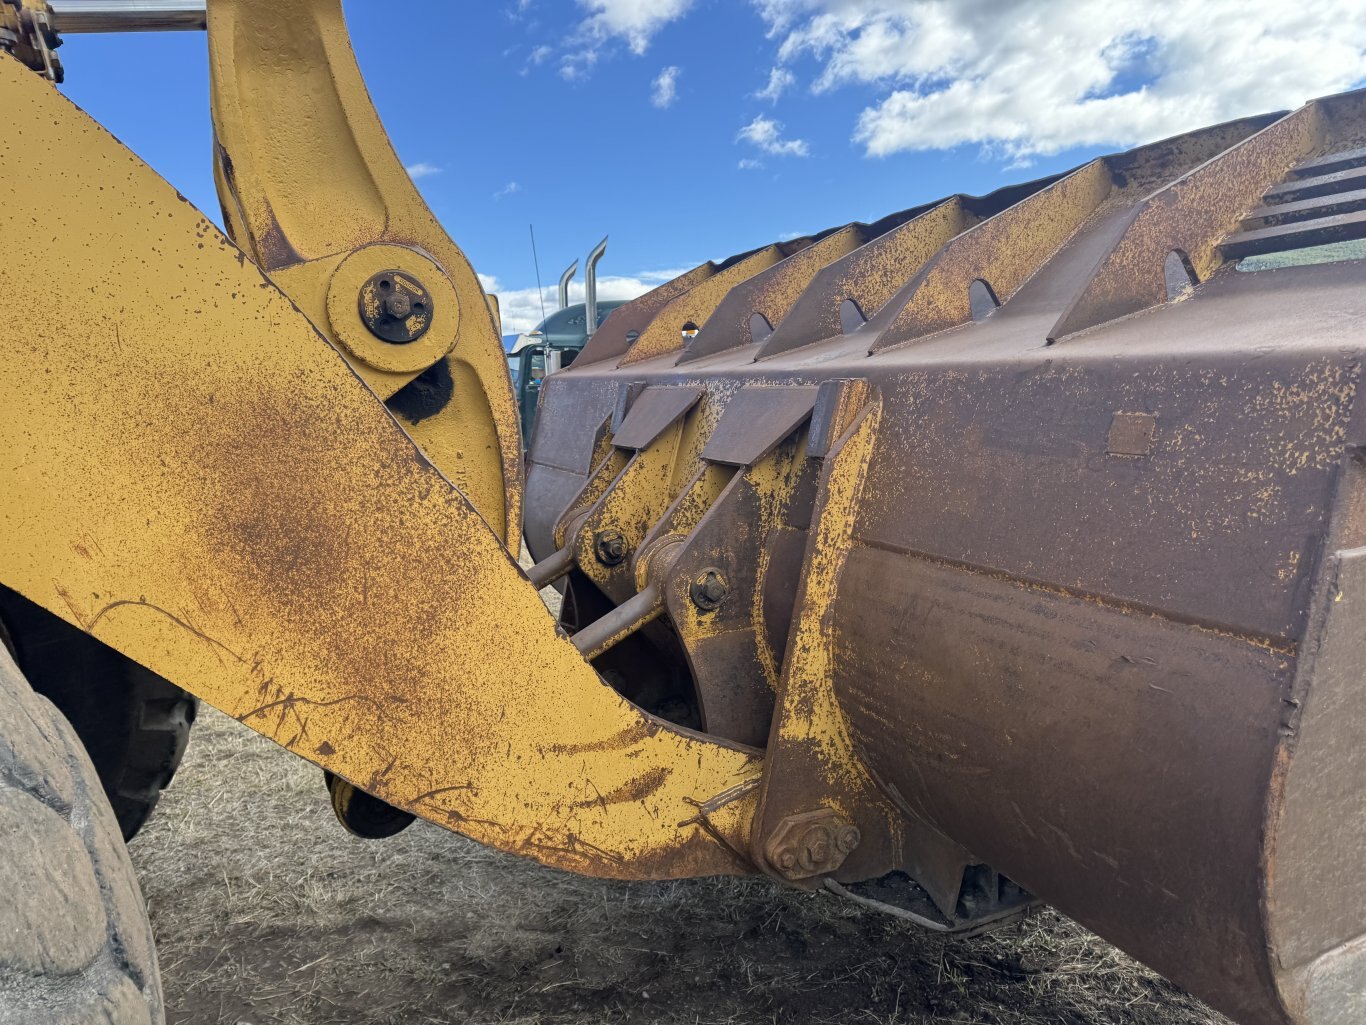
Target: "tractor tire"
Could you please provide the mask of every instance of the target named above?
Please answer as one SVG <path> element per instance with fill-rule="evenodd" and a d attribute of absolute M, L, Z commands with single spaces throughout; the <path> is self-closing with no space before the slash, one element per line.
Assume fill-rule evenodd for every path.
<path fill-rule="evenodd" d="M 147 913 L 119 828 L 92 763 L 70 725 L 52 703 L 32 690 L 5 648 L 0 645 L 0 876 L 6 892 L 0 903 L 0 1025 L 164 1025 L 160 977 Z"/>
<path fill-rule="evenodd" d="M 125 840 L 131 840 L 148 819 L 181 762 L 197 710 L 195 697 L 12 591 L 0 587 L 0 643 L 7 631 L 11 652 L 34 690 L 51 700 L 71 723 L 95 766 Z"/>

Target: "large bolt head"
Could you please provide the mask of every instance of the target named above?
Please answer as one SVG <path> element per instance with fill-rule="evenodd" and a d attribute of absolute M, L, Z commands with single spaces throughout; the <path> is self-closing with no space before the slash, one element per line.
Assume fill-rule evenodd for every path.
<path fill-rule="evenodd" d="M 431 326 L 434 313 L 434 300 L 426 287 L 414 276 L 398 270 L 386 270 L 373 275 L 362 285 L 358 299 L 359 310 L 362 322 L 375 337 L 395 345 L 409 344 L 421 338 Z"/>
<path fill-rule="evenodd" d="M 827 807 L 819 810 L 786 817 L 778 825 L 764 843 L 764 853 L 770 865 L 785 878 L 795 881 L 833 873 L 840 867 L 861 841 L 860 830 L 836 811 Z"/>
<path fill-rule="evenodd" d="M 624 562 L 629 551 L 629 547 L 626 538 L 619 530 L 607 529 L 596 533 L 594 546 L 596 559 L 605 566 L 616 566 Z"/>
<path fill-rule="evenodd" d="M 700 573 L 694 580 L 690 588 L 690 595 L 694 604 L 700 611 L 709 612 L 718 608 L 728 595 L 728 586 L 724 577 L 718 569 L 708 568 Z"/>
<path fill-rule="evenodd" d="M 385 310 L 390 317 L 397 319 L 405 319 L 411 315 L 412 309 L 412 300 L 406 293 L 396 292 L 387 297 L 384 303 Z"/>

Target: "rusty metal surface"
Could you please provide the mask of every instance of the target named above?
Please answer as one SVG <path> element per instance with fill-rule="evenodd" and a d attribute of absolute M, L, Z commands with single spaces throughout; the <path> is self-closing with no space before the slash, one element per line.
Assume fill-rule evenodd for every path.
<path fill-rule="evenodd" d="M 481 513 L 479 480 L 466 498 L 412 443 L 441 444 L 420 394 L 393 392 L 410 437 L 281 293 L 163 183 L 14 62 L 0 62 L 24 142 L 0 135 L 0 181 L 21 203 L 0 203 L 0 218 L 39 215 L 65 239 L 121 237 L 117 257 L 0 230 L 0 289 L 37 274 L 54 283 L 51 318 L 4 327 L 7 367 L 0 377 L 0 580 L 379 799 L 502 848 L 578 871 L 633 879 L 761 870 L 811 889 L 905 872 L 946 922 L 971 924 L 980 880 L 1016 907 L 1037 894 L 1246 1025 L 1346 1025 L 1366 1018 L 1366 856 L 1360 615 L 1366 599 L 1366 430 L 1359 399 L 1366 348 L 1364 263 L 1221 275 L 1221 245 L 1264 197 L 1351 187 L 1366 126 L 1362 95 L 1327 98 L 1274 122 L 1252 118 L 1103 159 L 1056 179 L 909 209 L 843 257 L 837 231 L 707 264 L 628 307 L 593 354 L 547 382 L 531 454 L 532 543 L 567 589 L 558 625 Z M 447 300 L 402 254 L 412 240 L 371 236 L 363 160 L 320 186 L 311 170 L 263 212 L 252 189 L 235 225 L 308 317 L 328 317 L 339 347 L 375 372 L 406 376 L 446 366 L 459 396 L 458 345 L 419 372 L 339 326 L 343 306 L 363 326 L 354 288 L 389 267 L 433 289 L 435 334 Z M 358 189 L 353 239 L 344 220 L 295 232 L 315 188 Z M 314 66 L 343 67 L 336 0 L 299 0 L 318 20 Z M 166 293 L 205 296 L 201 309 L 126 307 L 150 265 Z M 684 361 L 682 327 L 724 311 L 726 340 Z M 488 308 L 448 280 L 461 321 Z M 365 133 L 372 110 L 342 106 L 340 122 Z M 219 81 L 253 74 L 217 53 Z M 345 94 L 319 78 L 321 108 Z M 464 416 L 498 422 L 497 410 L 462 406 Z M 775 329 L 755 352 L 756 317 Z M 62 187 L 39 187 L 38 160 Z M 270 181 L 287 163 L 241 179 Z M 219 12 L 264 2 L 220 0 Z"/>
<path fill-rule="evenodd" d="M 1310 626 L 1277 755 L 1278 781 L 1268 808 L 1265 897 L 1269 933 L 1278 955 L 1281 987 L 1294 1011 L 1305 1020 L 1344 1023 L 1361 1010 L 1360 996 L 1366 983 L 1366 948 L 1361 941 L 1360 909 L 1366 905 L 1366 889 L 1358 862 L 1339 853 L 1366 848 L 1366 825 L 1359 811 L 1366 788 L 1366 724 L 1363 720 L 1362 679 L 1366 653 L 1361 626 L 1366 609 L 1366 478 L 1362 447 L 1353 447 L 1343 459 L 1332 534 Z"/>
<path fill-rule="evenodd" d="M 755 861 L 769 871 L 791 879 L 782 866 L 769 863 L 773 836 L 795 817 L 828 808 L 859 832 L 860 841 L 838 865 L 839 878 L 862 879 L 880 875 L 906 864 L 907 819 L 880 790 L 863 759 L 856 753 L 849 721 L 835 694 L 836 638 L 829 628 L 829 611 L 839 592 L 844 563 L 850 549 L 857 508 L 865 496 L 870 459 L 886 410 L 862 381 L 846 383 L 847 401 L 835 401 L 849 418 L 839 425 L 839 440 L 821 463 L 819 485 L 784 659 L 767 753 L 770 770 L 764 775 L 752 845 Z"/>
<path fill-rule="evenodd" d="M 683 292 L 663 306 L 630 344 L 619 364 L 624 367 L 682 350 L 684 343 L 683 329 L 688 325 L 694 325 L 694 330 L 703 328 L 731 289 L 810 245 L 811 238 L 802 238 L 766 247 L 736 261 Z"/>
<path fill-rule="evenodd" d="M 1175 181 L 1134 208 L 1128 228 L 1096 268 L 1089 280 L 1049 332 L 1049 339 L 1060 339 L 1110 320 L 1159 305 L 1168 299 L 1162 266 L 1169 252 L 1180 252 L 1200 281 L 1206 281 L 1223 262 L 1217 244 L 1238 225 L 1268 189 L 1285 178 L 1288 172 L 1324 144 L 1326 127 L 1320 102 L 1305 105 Z M 1343 104 L 1360 103 L 1348 97 Z"/>
<path fill-rule="evenodd" d="M 982 238 L 1014 225 L 1019 287 L 985 320 L 952 327 L 869 358 L 866 340 L 815 330 L 807 342 L 754 360 L 752 347 L 723 348 L 691 362 L 572 368 L 554 381 L 543 412 L 546 433 L 612 412 L 606 382 L 698 388 L 724 409 L 750 391 L 818 386 L 824 396 L 861 381 L 877 412 L 819 401 L 805 438 L 806 461 L 821 474 L 822 494 L 772 529 L 739 529 L 764 503 L 738 499 L 748 472 L 697 498 L 687 516 L 660 520 L 731 586 L 721 610 L 747 589 L 763 603 L 796 584 L 795 602 L 774 606 L 763 630 L 786 616 L 753 856 L 762 863 L 782 822 L 829 808 L 858 826 L 860 843 L 837 871 L 847 883 L 898 865 L 933 893 L 947 919 L 968 876 L 984 863 L 1154 966 L 1245 1025 L 1336 1025 L 1363 1015 L 1358 935 L 1366 932 L 1366 848 L 1350 808 L 1366 788 L 1354 743 L 1360 702 L 1351 555 L 1366 537 L 1366 502 L 1350 455 L 1363 441 L 1357 413 L 1366 315 L 1361 263 L 1216 276 L 1141 313 L 1050 346 L 1050 330 L 1077 296 L 1130 244 L 1134 219 L 1190 184 L 1168 188 L 1172 176 L 1204 182 L 1201 203 L 1230 213 L 1233 225 L 1257 205 L 1259 196 L 1314 152 L 1300 152 L 1252 188 L 1212 170 L 1242 159 L 1238 140 L 1269 121 L 1254 119 L 1163 143 L 1166 153 L 1123 154 L 1105 159 L 1113 185 L 1068 208 L 1030 243 L 1028 218 L 1010 210 Z M 689 645 L 699 691 L 717 692 L 712 677 L 755 679 L 750 646 L 706 648 L 681 602 L 667 610 Z M 1321 103 L 1331 130 L 1316 139 L 1320 159 L 1361 129 L 1353 96 Z M 860 250 L 820 271 L 763 348 L 796 327 L 805 302 L 826 311 L 834 273 Z M 1205 231 L 1205 214 L 1160 222 L 1146 243 L 1158 257 Z M 800 569 L 775 568 L 776 546 L 802 551 Z M 531 498 L 543 499 L 534 452 Z"/>
<path fill-rule="evenodd" d="M 903 285 L 908 275 L 926 263 L 944 244 L 978 220 L 960 197 L 952 197 L 921 210 L 891 230 L 821 270 L 756 355 L 760 359 L 843 334 L 840 307 L 846 301 L 856 304 L 865 319 L 872 317 Z"/>
<path fill-rule="evenodd" d="M 1077 236 L 1091 219 L 1196 168 L 1268 123 L 1268 117 L 1245 119 L 1163 140 L 1119 155 L 1100 158 L 1069 173 L 953 239 L 901 291 L 869 325 L 872 353 L 986 317 L 995 308 L 1009 303 L 1023 285 L 1041 269 L 1060 248 Z M 973 301 L 979 295 L 985 299 L 980 313 Z"/>
<path fill-rule="evenodd" d="M 833 232 L 730 290 L 699 334 L 679 357 L 679 363 L 689 362 L 728 349 L 760 342 L 766 339 L 752 335 L 756 323 L 770 332 L 780 324 L 819 271 L 830 263 L 862 247 L 894 225 L 882 226 L 881 222 L 877 225 L 853 224 Z"/>
<path fill-rule="evenodd" d="M 526 857 L 582 872 L 624 878 L 743 872 L 761 753 L 677 729 L 640 711 L 604 684 L 554 622 L 490 525 L 415 446 L 341 357 L 237 248 L 112 137 L 16 61 L 0 58 L 0 82 L 11 130 L 0 135 L 0 289 L 17 294 L 34 274 L 46 279 L 49 317 L 0 325 L 6 359 L 0 379 L 0 581 L 288 748 L 396 807 Z M 148 275 L 174 303 L 129 303 L 128 295 L 146 296 Z M 88 245 L 91 236 L 121 240 L 117 252 Z M 35 216 L 52 229 L 40 235 L 22 228 Z"/>
<path fill-rule="evenodd" d="M 978 281 L 987 285 L 998 304 L 1005 303 L 1099 208 L 1112 189 L 1111 173 L 1103 160 L 1094 160 L 994 217 L 984 220 L 942 247 L 897 298 L 905 298 L 887 324 L 873 327 L 877 339 L 870 344 L 873 352 L 975 320 L 970 302 L 971 286 Z"/>
<path fill-rule="evenodd" d="M 702 459 L 740 466 L 752 465 L 774 448 L 800 424 L 809 417 L 815 405 L 818 389 L 813 386 L 781 388 L 744 388 L 732 398 L 716 427 L 710 435 L 702 451 Z"/>
<path fill-rule="evenodd" d="M 712 277 L 721 267 L 715 261 L 701 265 L 660 285 L 644 295 L 614 310 L 598 328 L 575 361 L 585 365 L 608 360 L 614 365 L 658 313 L 675 298 Z"/>
<path fill-rule="evenodd" d="M 1227 259 L 1238 259 L 1248 256 L 1284 251 L 1366 238 L 1366 212 L 1356 211 L 1240 232 L 1225 239 L 1220 245 L 1220 252 Z"/>
<path fill-rule="evenodd" d="M 644 390 L 629 408 L 622 422 L 612 436 L 612 443 L 619 448 L 640 450 L 651 445 L 661 433 L 687 412 L 702 397 L 703 389 L 695 388 L 656 388 Z"/>
<path fill-rule="evenodd" d="M 674 541 L 670 576 L 663 583 L 669 614 L 692 673 L 702 723 L 707 732 L 758 747 L 766 743 L 804 550 L 804 528 L 809 524 L 818 464 L 808 458 L 804 431 L 797 430 L 811 411 L 809 390 L 799 388 L 787 404 L 786 426 L 772 444 L 756 445 L 749 460 L 734 465 L 709 461 L 690 487 L 674 504 L 647 538 Z M 717 577 L 726 585 L 715 603 L 698 602 L 698 582 Z M 744 415 L 743 391 L 732 398 L 722 419 Z"/>

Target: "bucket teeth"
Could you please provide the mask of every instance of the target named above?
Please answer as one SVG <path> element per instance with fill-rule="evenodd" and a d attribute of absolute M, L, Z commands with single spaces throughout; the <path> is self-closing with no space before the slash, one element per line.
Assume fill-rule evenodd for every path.
<path fill-rule="evenodd" d="M 719 269 L 718 264 L 708 261 L 662 284 L 640 297 L 614 310 L 600 325 L 576 360 L 581 366 L 610 361 L 614 362 L 624 355 L 637 335 L 647 327 L 656 314 L 675 298 L 713 276 Z"/>
<path fill-rule="evenodd" d="M 1048 335 L 1058 341 L 1106 322 L 1164 304 L 1169 294 L 1163 270 L 1174 252 L 1189 267 L 1197 283 L 1207 281 L 1227 260 L 1249 255 L 1362 236 L 1349 195 L 1363 182 L 1360 151 L 1353 149 L 1359 141 L 1352 133 L 1366 106 L 1366 94 L 1360 91 L 1311 102 L 1279 119 L 1149 196 L 1133 210 L 1128 226 L 1110 248 Z M 1323 222 L 1298 228 L 1269 226 L 1280 212 L 1288 219 Z M 1325 218 L 1314 207 L 1301 204 L 1323 198 Z"/>
<path fill-rule="evenodd" d="M 732 289 L 697 336 L 685 349 L 678 361 L 680 365 L 720 352 L 766 340 L 785 317 L 818 272 L 833 261 L 859 248 L 873 237 L 868 225 L 852 224 L 828 233 L 816 242 Z"/>
<path fill-rule="evenodd" d="M 1104 160 L 1093 161 L 1003 212 L 979 224 L 947 243 L 900 294 L 905 300 L 898 310 L 890 303 L 886 315 L 875 318 L 876 336 L 869 351 L 875 352 L 972 321 L 974 317 L 972 298 L 975 283 L 981 283 L 997 306 L 1005 302 L 1089 219 L 1110 193 L 1113 182 Z"/>
<path fill-rule="evenodd" d="M 622 367 L 680 351 L 683 347 L 685 329 L 698 330 L 707 323 L 712 314 L 733 288 L 810 245 L 810 237 L 783 243 L 776 243 L 755 252 L 706 278 L 668 302 L 639 333 L 621 360 Z"/>

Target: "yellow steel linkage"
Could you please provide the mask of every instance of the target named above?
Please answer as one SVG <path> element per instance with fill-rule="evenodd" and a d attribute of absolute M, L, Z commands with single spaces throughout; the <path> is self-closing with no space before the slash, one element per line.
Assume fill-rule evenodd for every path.
<path fill-rule="evenodd" d="M 31 297 L 32 316 L 0 323 L 6 370 L 0 380 L 0 581 L 295 752 L 388 802 L 494 846 L 577 871 L 613 877 L 665 877 L 750 871 L 748 834 L 762 761 L 756 752 L 670 727 L 627 703 L 602 682 L 560 630 L 480 512 L 421 453 L 342 357 L 234 245 L 116 140 L 15 60 L 0 57 L 0 86 L 9 125 L 0 139 L 0 292 Z"/>
<path fill-rule="evenodd" d="M 207 9 L 216 142 L 215 174 L 229 234 L 283 292 L 293 300 L 382 398 L 390 399 L 407 386 L 415 392 L 390 404 L 424 452 L 462 491 L 505 541 L 520 542 L 521 448 L 517 412 L 497 324 L 471 265 L 430 212 L 392 148 L 366 90 L 350 44 L 339 0 L 213 0 Z"/>

